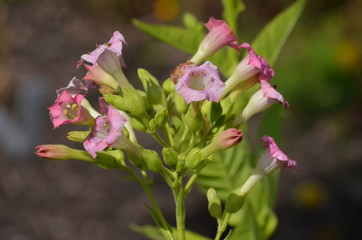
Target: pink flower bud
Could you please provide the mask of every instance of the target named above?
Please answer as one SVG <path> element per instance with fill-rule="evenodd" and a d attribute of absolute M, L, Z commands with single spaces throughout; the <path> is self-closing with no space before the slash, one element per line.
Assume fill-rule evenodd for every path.
<path fill-rule="evenodd" d="M 236 145 L 242 141 L 243 137 L 242 131 L 239 130 L 234 128 L 232 128 L 226 130 L 219 135 L 208 145 L 203 149 L 201 151 L 201 159 L 205 159 L 209 157 L 212 154 L 217 151 L 227 149 L 232 147 Z"/>
<path fill-rule="evenodd" d="M 221 133 L 217 138 L 217 140 L 216 140 L 220 149 L 227 149 L 236 145 L 242 141 L 243 137 L 242 131 L 235 128 L 230 128 Z"/>
<path fill-rule="evenodd" d="M 70 156 L 71 148 L 68 147 L 64 145 L 41 145 L 36 147 L 37 151 L 34 153 L 40 157 L 47 159 L 56 160 L 66 160 L 70 158 Z"/>

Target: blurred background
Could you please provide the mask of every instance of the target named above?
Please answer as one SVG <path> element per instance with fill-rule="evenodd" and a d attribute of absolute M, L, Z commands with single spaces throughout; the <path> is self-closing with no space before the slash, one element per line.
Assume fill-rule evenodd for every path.
<path fill-rule="evenodd" d="M 55 90 L 66 85 L 75 76 L 82 77 L 85 73 L 84 69 L 77 70 L 75 65 L 82 54 L 94 49 L 96 43 L 107 41 L 115 30 L 119 30 L 125 37 L 128 44 L 123 51 L 127 67 L 124 72 L 138 86 L 136 68 L 143 67 L 160 79 L 166 79 L 176 65 L 186 60 L 189 56 L 173 48 L 149 38 L 129 23 L 133 17 L 149 22 L 170 24 L 180 26 L 183 12 L 191 12 L 204 22 L 211 16 L 220 18 L 222 9 L 219 1 L 191 0 L 0 0 L 0 238 L 6 240 L 57 240 L 76 239 L 83 240 L 144 239 L 128 228 L 131 223 L 142 224 L 153 223 L 144 205 L 147 200 L 140 188 L 133 183 L 124 181 L 118 171 L 107 171 L 86 163 L 75 161 L 56 162 L 44 160 L 33 155 L 34 147 L 40 144 L 52 144 L 61 143 L 80 148 L 65 138 L 67 131 L 75 130 L 74 126 L 64 126 L 53 131 L 47 108 L 53 103 L 56 96 Z M 292 106 L 285 112 L 282 147 L 288 155 L 299 162 L 298 174 L 286 170 L 282 173 L 276 210 L 279 217 L 279 225 L 272 239 L 285 240 L 315 239 L 319 240 L 362 239 L 361 227 L 362 201 L 362 67 L 362 19 L 362 0 L 320 0 L 309 1 L 302 16 L 283 49 L 275 67 L 276 77 L 272 80 Z M 262 27 L 278 13 L 295 1 L 289 0 L 244 0 L 247 9 L 240 17 L 241 41 L 251 41 Z M 194 189 L 190 200 L 187 215 L 189 229 L 213 237 L 215 222 L 208 214 L 206 198 Z M 169 220 L 173 215 L 173 205 L 170 193 L 156 177 L 155 193 Z M 155 147 L 153 141 L 147 141 L 143 144 L 148 148 Z"/>

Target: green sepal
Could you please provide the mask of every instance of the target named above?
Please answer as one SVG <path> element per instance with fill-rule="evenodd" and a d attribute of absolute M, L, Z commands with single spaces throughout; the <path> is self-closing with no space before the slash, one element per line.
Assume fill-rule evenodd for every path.
<path fill-rule="evenodd" d="M 125 167 L 124 156 L 123 152 L 120 150 L 106 150 L 108 151 L 103 151 L 97 152 L 97 156 L 94 163 L 99 167 L 105 169 L 121 169 Z"/>
<path fill-rule="evenodd" d="M 77 142 L 84 142 L 85 138 L 89 135 L 90 131 L 90 130 L 86 131 L 72 131 L 68 132 L 67 138 L 72 141 Z"/>
<path fill-rule="evenodd" d="M 214 188 L 210 188 L 207 193 L 208 205 L 208 210 L 211 216 L 217 219 L 221 216 L 222 212 L 222 208 L 220 199 L 217 196 L 216 192 Z"/>
<path fill-rule="evenodd" d="M 147 71 L 144 69 L 139 68 L 137 72 L 138 76 L 142 83 L 144 90 L 145 90 L 148 101 L 153 107 L 156 111 L 165 106 L 165 97 L 161 87 L 157 79 Z"/>
<path fill-rule="evenodd" d="M 163 82 L 162 87 L 163 91 L 167 94 L 171 94 L 171 93 L 175 92 L 175 85 L 171 78 L 168 78 Z"/>
<path fill-rule="evenodd" d="M 229 194 L 226 201 L 225 206 L 226 211 L 231 212 L 229 213 L 234 213 L 241 209 L 244 203 L 245 199 L 245 195 L 242 195 L 235 192 L 233 192 Z"/>
<path fill-rule="evenodd" d="M 162 108 L 157 112 L 155 116 L 149 123 L 149 129 L 151 132 L 155 132 L 156 129 L 159 129 L 165 126 L 168 121 L 169 117 L 168 116 L 168 111 L 166 107 Z"/>
<path fill-rule="evenodd" d="M 162 162 L 157 152 L 152 150 L 147 149 L 143 149 L 141 155 L 145 168 L 151 171 L 156 172 L 160 172 L 160 171 L 162 167 Z"/>
<path fill-rule="evenodd" d="M 174 92 L 174 97 L 175 107 L 177 111 L 181 114 L 183 114 L 187 111 L 188 105 L 184 99 L 176 92 Z"/>
<path fill-rule="evenodd" d="M 129 116 L 134 117 L 140 117 L 145 114 L 146 109 L 146 105 L 142 97 L 137 91 L 133 89 L 132 90 L 124 89 L 120 95 L 112 95 L 110 94 L 104 95 L 104 99 L 114 107 L 127 113 Z"/>

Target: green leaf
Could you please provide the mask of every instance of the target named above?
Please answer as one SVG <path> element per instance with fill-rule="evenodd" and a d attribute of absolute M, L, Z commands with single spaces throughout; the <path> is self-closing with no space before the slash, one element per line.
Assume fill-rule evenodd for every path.
<path fill-rule="evenodd" d="M 202 23 L 198 21 L 196 17 L 193 14 L 189 13 L 185 13 L 183 16 L 183 22 L 185 26 L 189 29 L 191 29 L 195 31 L 202 32 L 204 27 Z"/>
<path fill-rule="evenodd" d="M 258 35 L 254 41 L 252 45 L 255 50 L 256 54 L 263 56 L 269 63 L 272 66 L 275 62 L 285 42 L 291 31 L 295 25 L 301 14 L 304 8 L 306 0 L 299 0 L 292 5 L 281 13 L 276 16 L 273 20 L 266 25 Z"/>
<path fill-rule="evenodd" d="M 224 9 L 222 13 L 223 20 L 224 19 L 225 19 L 229 27 L 232 29 L 236 36 L 237 36 L 237 18 L 240 13 L 245 10 L 245 6 L 242 0 L 224 0 L 220 1 L 222 2 Z"/>
<path fill-rule="evenodd" d="M 172 26 L 153 24 L 146 23 L 136 19 L 133 19 L 132 22 L 134 25 L 145 33 L 154 38 L 186 52 L 190 54 L 194 54 L 197 50 L 200 43 L 203 38 L 204 34 L 202 31 L 197 28 L 184 28 Z"/>
<path fill-rule="evenodd" d="M 134 225 L 132 225 L 130 226 L 132 230 L 141 234 L 149 238 L 154 240 L 158 240 L 163 239 L 163 236 L 160 230 L 156 227 L 148 225 L 142 226 Z M 193 232 L 186 230 L 186 239 L 189 240 L 211 240 L 208 238 Z M 174 227 L 173 231 L 176 232 L 176 230 Z"/>

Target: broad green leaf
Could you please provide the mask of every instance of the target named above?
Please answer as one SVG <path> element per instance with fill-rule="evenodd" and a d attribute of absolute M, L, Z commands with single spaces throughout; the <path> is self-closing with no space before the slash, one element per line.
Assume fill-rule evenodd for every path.
<path fill-rule="evenodd" d="M 138 28 L 150 36 L 156 39 L 166 43 L 174 47 L 184 51 L 190 54 L 194 54 L 196 52 L 199 45 L 204 35 L 203 31 L 196 29 L 190 29 L 172 26 L 153 24 L 146 23 L 136 19 L 133 19 L 132 23 Z"/>
<path fill-rule="evenodd" d="M 149 239 L 158 240 L 163 239 L 163 236 L 161 232 L 157 227 L 148 225 L 142 226 L 135 225 L 131 225 L 131 229 L 134 231 L 139 233 L 149 238 Z M 186 230 L 186 239 L 189 240 L 211 240 L 208 238 L 193 232 Z M 176 232 L 176 230 L 174 227 L 173 231 Z"/>
<path fill-rule="evenodd" d="M 295 25 L 301 14 L 304 8 L 306 0 L 299 0 L 292 5 L 281 13 L 276 16 L 273 20 L 266 25 L 258 35 L 254 41 L 252 45 L 255 50 L 257 54 L 263 56 L 269 63 L 272 66 L 275 62 L 285 42 L 291 31 Z"/>
<path fill-rule="evenodd" d="M 236 36 L 237 36 L 237 18 L 240 13 L 245 10 L 245 6 L 242 0 L 224 0 L 220 1 L 222 2 L 224 9 L 222 13 L 223 20 L 224 19 L 225 19 L 229 27 L 232 29 Z"/>

